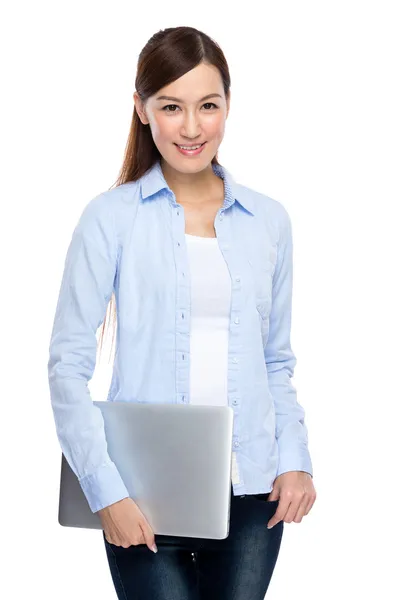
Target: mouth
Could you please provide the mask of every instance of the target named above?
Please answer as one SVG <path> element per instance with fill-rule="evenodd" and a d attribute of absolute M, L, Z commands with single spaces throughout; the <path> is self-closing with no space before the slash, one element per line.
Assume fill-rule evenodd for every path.
<path fill-rule="evenodd" d="M 204 147 L 207 142 L 203 142 L 202 144 L 198 144 L 190 146 L 190 145 L 186 146 L 183 148 L 177 144 L 173 144 L 178 148 L 176 149 L 182 154 L 188 156 L 196 155 L 200 153 Z"/>

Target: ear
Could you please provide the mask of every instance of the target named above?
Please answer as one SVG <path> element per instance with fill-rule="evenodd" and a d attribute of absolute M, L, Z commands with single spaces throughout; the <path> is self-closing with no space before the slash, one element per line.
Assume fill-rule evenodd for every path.
<path fill-rule="evenodd" d="M 141 99 L 138 93 L 135 91 L 133 95 L 135 107 L 137 112 L 140 119 L 143 124 L 149 124 L 149 121 L 146 115 L 145 109 L 144 108 L 144 104 Z"/>
<path fill-rule="evenodd" d="M 230 108 L 230 101 L 231 97 L 230 90 L 229 90 L 227 95 L 226 97 L 226 101 L 227 109 L 226 118 L 228 118 L 228 116 Z"/>

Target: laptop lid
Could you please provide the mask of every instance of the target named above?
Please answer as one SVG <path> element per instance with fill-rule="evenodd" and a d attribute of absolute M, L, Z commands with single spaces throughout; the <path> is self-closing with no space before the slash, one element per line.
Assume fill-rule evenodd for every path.
<path fill-rule="evenodd" d="M 94 401 L 94 405 L 100 409 L 103 416 L 109 456 L 118 469 L 131 497 L 137 504 L 152 528 L 155 534 L 216 539 L 223 539 L 228 536 L 230 514 L 233 420 L 233 409 L 228 406 L 217 406 L 159 403 Z M 77 478 L 62 453 L 58 520 L 62 526 L 96 529 L 102 529 L 100 517 L 91 511 Z"/>

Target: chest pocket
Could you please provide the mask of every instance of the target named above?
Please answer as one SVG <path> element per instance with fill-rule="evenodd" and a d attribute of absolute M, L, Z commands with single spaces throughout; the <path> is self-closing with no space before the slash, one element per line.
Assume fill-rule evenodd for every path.
<path fill-rule="evenodd" d="M 272 301 L 272 281 L 276 265 L 277 255 L 277 246 L 272 244 L 265 243 L 264 247 L 253 247 L 249 253 L 248 260 L 250 266 L 255 296 L 255 302 L 260 318 L 260 323 L 264 334 L 267 333 L 268 325 L 268 321 L 270 313 Z"/>

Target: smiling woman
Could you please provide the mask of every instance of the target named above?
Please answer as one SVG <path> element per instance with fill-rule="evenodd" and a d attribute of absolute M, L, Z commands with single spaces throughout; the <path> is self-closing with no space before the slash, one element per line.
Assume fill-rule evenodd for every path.
<path fill-rule="evenodd" d="M 91 510 L 99 514 L 111 574 L 119 598 L 173 599 L 263 600 L 269 585 L 281 544 L 284 521 L 300 520 L 313 500 L 311 489 L 312 468 L 303 411 L 290 380 L 296 361 L 290 342 L 292 275 L 292 241 L 290 216 L 279 202 L 238 183 L 217 159 L 230 107 L 230 74 L 223 52 L 216 42 L 204 33 L 192 27 L 176 27 L 157 32 L 140 52 L 135 83 L 133 116 L 122 167 L 116 185 L 93 199 L 84 209 L 69 246 L 51 337 L 48 373 L 57 432 L 64 455 L 80 483 Z M 97 359 L 97 330 L 114 298 L 118 337 L 108 401 L 229 406 L 233 413 L 230 510 L 229 535 L 224 539 L 190 538 L 157 535 L 127 490 L 124 480 L 109 455 L 103 419 L 87 390 Z M 281 478 L 288 482 L 278 506 Z M 204 453 L 211 452 L 206 440 L 200 441 Z M 100 351 L 106 322 L 105 318 L 100 339 Z"/>

